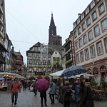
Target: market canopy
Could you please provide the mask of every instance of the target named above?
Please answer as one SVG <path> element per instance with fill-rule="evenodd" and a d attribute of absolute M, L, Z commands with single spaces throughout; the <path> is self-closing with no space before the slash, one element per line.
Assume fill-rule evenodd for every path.
<path fill-rule="evenodd" d="M 4 77 L 17 78 L 23 79 L 26 78 L 20 75 L 15 73 L 4 72 L 0 72 L 0 77 Z"/>
<path fill-rule="evenodd" d="M 58 71 L 50 74 L 50 76 L 55 76 L 60 77 L 65 70 L 65 69 Z"/>
<path fill-rule="evenodd" d="M 72 66 L 64 70 L 62 74 L 60 75 L 63 77 L 69 77 L 78 75 L 84 73 L 88 72 L 87 71 L 83 66 Z"/>
<path fill-rule="evenodd" d="M 75 76 L 78 78 L 82 75 L 86 78 L 93 77 L 93 75 L 91 74 L 85 73 L 83 73 Z"/>

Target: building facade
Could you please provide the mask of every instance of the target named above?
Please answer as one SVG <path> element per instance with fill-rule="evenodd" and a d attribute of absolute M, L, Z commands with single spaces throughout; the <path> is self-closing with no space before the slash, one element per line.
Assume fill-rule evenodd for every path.
<path fill-rule="evenodd" d="M 15 60 L 16 61 L 14 61 L 17 72 L 15 72 L 21 75 L 23 74 L 24 70 L 24 66 L 23 57 L 21 53 L 19 52 L 15 52 L 14 50 Z"/>
<path fill-rule="evenodd" d="M 61 56 L 58 51 L 54 51 L 54 52 L 51 57 L 51 62 L 52 72 L 58 71 L 62 69 L 62 60 Z"/>
<path fill-rule="evenodd" d="M 5 15 L 5 4 L 4 0 L 0 0 L 0 70 L 5 70 L 5 54 L 7 51 L 4 44 L 6 36 L 6 28 Z"/>
<path fill-rule="evenodd" d="M 74 39 L 72 31 L 69 36 L 66 40 L 64 46 L 63 44 L 64 50 L 64 52 L 63 59 L 65 63 L 65 68 L 67 68 L 73 65 L 75 65 L 75 56 L 74 43 Z"/>
<path fill-rule="evenodd" d="M 45 73 L 49 71 L 51 67 L 50 64 L 50 60 L 48 58 L 48 45 L 45 45 L 39 42 L 38 42 L 30 48 L 26 53 L 27 57 L 27 64 L 28 72 L 32 73 L 34 76 L 34 72 L 36 74 L 42 73 Z"/>
<path fill-rule="evenodd" d="M 11 41 L 12 40 L 10 40 L 8 35 L 6 33 L 6 36 L 4 44 L 6 48 L 7 52 L 5 54 L 5 71 L 10 71 L 11 69 L 12 56 L 12 52 L 11 54 L 13 45 Z"/>
<path fill-rule="evenodd" d="M 78 19 L 74 22 L 73 27 L 74 42 L 75 50 L 76 65 L 84 65 L 88 70 L 92 72 L 97 69 L 99 71 L 102 66 L 105 66 L 107 69 L 107 0 L 93 0 L 81 14 L 80 13 Z"/>

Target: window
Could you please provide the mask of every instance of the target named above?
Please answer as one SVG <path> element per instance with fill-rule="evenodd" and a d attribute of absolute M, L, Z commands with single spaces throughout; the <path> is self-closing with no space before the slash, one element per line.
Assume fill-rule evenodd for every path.
<path fill-rule="evenodd" d="M 94 22 L 97 18 L 97 14 L 95 10 L 92 14 L 92 19 Z"/>
<path fill-rule="evenodd" d="M 96 46 L 97 50 L 97 54 L 98 56 L 103 55 L 104 51 L 103 50 L 102 42 L 101 41 L 97 43 Z"/>
<path fill-rule="evenodd" d="M 93 40 L 93 34 L 92 30 L 88 32 L 88 39 L 89 41 Z"/>
<path fill-rule="evenodd" d="M 79 61 L 79 53 L 77 53 L 76 56 L 76 62 L 78 65 Z"/>
<path fill-rule="evenodd" d="M 80 16 L 77 20 L 77 24 L 81 23 L 80 22 Z"/>
<path fill-rule="evenodd" d="M 81 34 L 81 28 L 79 26 L 78 31 L 78 35 Z"/>
<path fill-rule="evenodd" d="M 88 42 L 86 33 L 83 37 L 83 43 L 84 45 Z"/>
<path fill-rule="evenodd" d="M 95 1 L 92 1 L 90 5 L 91 10 L 95 5 Z"/>
<path fill-rule="evenodd" d="M 74 38 L 78 37 L 77 36 L 77 32 L 75 30 L 74 32 Z"/>
<path fill-rule="evenodd" d="M 91 25 L 91 20 L 89 16 L 86 21 L 87 25 L 87 27 Z"/>
<path fill-rule="evenodd" d="M 85 25 L 85 21 L 82 25 L 82 31 L 84 31 L 86 27 Z"/>
<path fill-rule="evenodd" d="M 100 15 L 104 13 L 105 9 L 104 4 L 103 2 L 98 8 L 99 12 Z"/>
<path fill-rule="evenodd" d="M 85 55 L 85 59 L 86 61 L 89 60 L 89 52 L 88 48 L 84 50 Z"/>
<path fill-rule="evenodd" d="M 83 38 L 81 38 L 83 37 L 79 38 L 79 47 L 82 47 L 83 43 Z"/>
<path fill-rule="evenodd" d="M 89 7 L 87 7 L 87 9 L 85 10 L 85 14 L 86 16 L 89 12 Z"/>
<path fill-rule="evenodd" d="M 104 40 L 105 50 L 107 54 L 107 36 Z"/>
<path fill-rule="evenodd" d="M 81 21 L 84 17 L 84 11 L 81 16 Z"/>
<path fill-rule="evenodd" d="M 73 24 L 73 28 L 75 28 L 77 24 L 76 23 L 75 21 Z"/>
<path fill-rule="evenodd" d="M 80 53 L 80 62 L 84 62 L 84 54 L 82 50 Z"/>
<path fill-rule="evenodd" d="M 96 55 L 95 50 L 95 46 L 93 45 L 91 46 L 90 47 L 90 54 L 91 58 L 95 58 Z"/>
<path fill-rule="evenodd" d="M 100 29 L 98 24 L 96 27 L 95 25 L 94 31 L 95 37 L 99 36 L 100 34 Z"/>
<path fill-rule="evenodd" d="M 32 56 L 31 53 L 28 53 L 28 57 Z"/>
<path fill-rule="evenodd" d="M 39 47 L 37 47 L 37 51 L 40 51 L 42 49 Z"/>
<path fill-rule="evenodd" d="M 105 19 L 101 22 L 102 30 L 102 31 L 106 31 L 107 29 L 107 19 Z"/>
<path fill-rule="evenodd" d="M 79 47 L 79 41 L 76 41 L 75 44 L 75 49 L 77 50 Z"/>

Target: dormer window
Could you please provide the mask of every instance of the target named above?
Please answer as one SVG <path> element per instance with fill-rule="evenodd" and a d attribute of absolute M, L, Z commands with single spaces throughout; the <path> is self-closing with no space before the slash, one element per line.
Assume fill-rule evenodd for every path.
<path fill-rule="evenodd" d="M 87 9 L 85 10 L 85 14 L 86 16 L 89 12 L 89 7 L 87 7 Z"/>
<path fill-rule="evenodd" d="M 81 16 L 81 21 L 84 17 L 84 11 Z"/>
<path fill-rule="evenodd" d="M 93 0 L 90 5 L 91 10 L 95 5 L 95 1 Z"/>
<path fill-rule="evenodd" d="M 77 24 L 81 23 L 80 22 L 80 16 L 77 20 Z"/>

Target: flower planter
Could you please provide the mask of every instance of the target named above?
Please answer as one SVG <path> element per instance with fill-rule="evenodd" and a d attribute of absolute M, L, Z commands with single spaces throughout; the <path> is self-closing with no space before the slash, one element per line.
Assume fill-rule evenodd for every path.
<path fill-rule="evenodd" d="M 107 91 L 101 90 L 97 90 L 93 91 L 93 99 L 97 101 L 106 101 L 107 99 Z"/>

